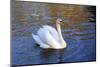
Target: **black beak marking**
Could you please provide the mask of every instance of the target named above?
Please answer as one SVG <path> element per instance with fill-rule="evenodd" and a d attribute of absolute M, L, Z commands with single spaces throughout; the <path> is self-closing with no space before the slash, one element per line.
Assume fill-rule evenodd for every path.
<path fill-rule="evenodd" d="M 62 22 L 64 21 L 59 21 Z"/>

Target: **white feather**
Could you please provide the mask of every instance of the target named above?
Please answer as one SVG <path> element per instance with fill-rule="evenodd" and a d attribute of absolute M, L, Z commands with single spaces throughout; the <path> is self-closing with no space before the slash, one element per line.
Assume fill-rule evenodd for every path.
<path fill-rule="evenodd" d="M 32 36 L 36 42 L 40 45 L 40 47 L 45 48 L 49 48 L 51 47 L 42 42 L 38 36 L 33 34 L 32 35 Z"/>
<path fill-rule="evenodd" d="M 58 41 L 56 42 L 59 42 L 59 38 L 57 30 L 55 28 L 48 25 L 44 25 L 43 27 L 47 29 L 48 29 L 48 30 L 54 38 L 56 40 Z"/>
<path fill-rule="evenodd" d="M 37 31 L 37 34 L 42 42 L 46 43 L 47 45 L 46 40 L 46 33 L 48 32 L 47 29 L 41 28 Z"/>
<path fill-rule="evenodd" d="M 37 33 L 41 40 L 43 42 L 51 47 L 56 49 L 61 48 L 61 46 L 54 38 L 48 30 L 49 29 L 43 28 L 39 29 L 39 31 Z"/>
<path fill-rule="evenodd" d="M 55 39 L 48 31 L 46 34 L 46 43 L 49 44 L 52 48 L 57 49 L 61 48 L 61 44 L 55 40 Z"/>

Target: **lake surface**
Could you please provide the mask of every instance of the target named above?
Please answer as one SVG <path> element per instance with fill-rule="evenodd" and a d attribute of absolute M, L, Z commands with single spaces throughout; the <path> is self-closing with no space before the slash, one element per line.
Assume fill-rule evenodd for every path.
<path fill-rule="evenodd" d="M 11 61 L 12 65 L 27 65 L 34 64 L 32 65 L 41 64 L 48 64 L 61 63 L 78 62 L 91 61 L 95 61 L 96 59 L 96 23 L 95 18 L 96 20 L 95 10 L 95 6 L 89 6 L 77 5 L 73 5 L 67 4 L 69 5 L 61 4 L 52 4 L 40 3 L 26 2 L 22 2 L 16 1 L 18 2 L 12 2 L 11 17 L 11 35 L 12 33 L 11 42 Z M 62 32 L 64 39 L 68 45 L 67 46 L 65 49 L 58 50 L 50 49 L 44 49 L 40 48 L 32 37 L 31 35 L 32 33 L 36 34 L 37 30 L 44 25 L 50 25 L 56 28 L 55 26 L 55 22 L 58 17 L 62 18 L 64 21 L 65 22 L 61 25 L 62 29 Z"/>

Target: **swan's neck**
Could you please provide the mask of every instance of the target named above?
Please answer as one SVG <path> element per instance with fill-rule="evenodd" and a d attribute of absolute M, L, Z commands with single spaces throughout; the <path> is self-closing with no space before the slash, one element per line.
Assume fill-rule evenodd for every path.
<path fill-rule="evenodd" d="M 62 45 L 63 41 L 63 37 L 61 32 L 61 28 L 60 24 L 56 23 L 58 33 L 59 39 Z"/>
<path fill-rule="evenodd" d="M 66 43 L 63 38 L 61 31 L 61 27 L 60 24 L 56 23 L 58 34 L 60 43 L 63 49 L 64 48 L 66 47 Z"/>

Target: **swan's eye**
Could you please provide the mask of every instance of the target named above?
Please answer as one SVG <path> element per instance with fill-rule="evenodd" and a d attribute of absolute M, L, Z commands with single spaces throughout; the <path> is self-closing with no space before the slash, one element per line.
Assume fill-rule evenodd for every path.
<path fill-rule="evenodd" d="M 63 20 L 59 21 L 62 22 L 62 21 Z"/>

